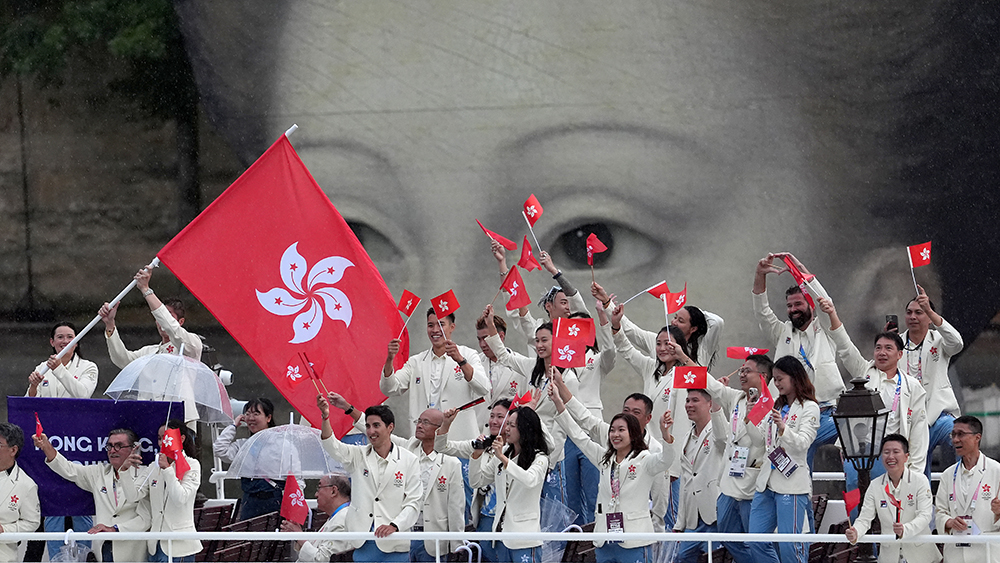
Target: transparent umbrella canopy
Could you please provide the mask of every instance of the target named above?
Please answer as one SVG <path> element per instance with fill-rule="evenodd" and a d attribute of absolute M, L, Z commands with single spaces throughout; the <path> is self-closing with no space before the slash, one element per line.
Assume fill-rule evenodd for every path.
<path fill-rule="evenodd" d="M 105 395 L 115 400 L 148 400 L 181 401 L 185 404 L 184 422 L 199 420 L 206 423 L 231 423 L 233 418 L 230 400 L 224 385 L 215 373 L 203 363 L 185 356 L 166 354 L 154 354 L 140 357 L 128 364 L 118 375 L 107 389 Z"/>
<path fill-rule="evenodd" d="M 328 456 L 321 443 L 319 429 L 293 424 L 288 424 L 265 429 L 253 434 L 241 448 L 229 468 L 226 478 L 236 478 L 240 477 L 282 479 L 291 474 L 299 478 L 319 478 L 326 474 L 346 472 L 341 464 Z"/>

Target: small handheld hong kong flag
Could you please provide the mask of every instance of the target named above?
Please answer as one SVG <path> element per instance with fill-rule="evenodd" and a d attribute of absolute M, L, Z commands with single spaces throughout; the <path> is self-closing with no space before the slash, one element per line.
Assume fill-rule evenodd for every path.
<path fill-rule="evenodd" d="M 658 299 L 662 299 L 662 296 L 670 294 L 669 288 L 665 280 L 647 289 L 646 292 L 652 295 Z"/>
<path fill-rule="evenodd" d="M 541 269 L 540 263 L 536 259 L 533 254 L 532 248 L 526 235 L 524 237 L 520 259 L 516 265 L 530 272 L 535 269 Z"/>
<path fill-rule="evenodd" d="M 517 249 L 516 243 L 484 227 L 482 223 L 477 218 L 477 222 L 486 235 L 503 246 L 507 250 L 513 251 Z"/>
<path fill-rule="evenodd" d="M 36 424 L 36 430 L 35 435 L 40 437 L 43 433 L 43 428 L 41 423 L 37 412 L 35 412 Z"/>
<path fill-rule="evenodd" d="M 280 516 L 299 525 L 304 525 L 309 514 L 309 510 L 302 489 L 293 475 L 289 475 L 285 481 L 284 492 L 280 510 Z"/>
<path fill-rule="evenodd" d="M 183 451 L 183 441 L 180 429 L 174 428 L 168 428 L 165 433 L 161 443 L 161 451 L 170 459 L 174 460 L 175 472 L 178 479 L 182 479 L 184 475 L 190 468 Z"/>
<path fill-rule="evenodd" d="M 446 292 L 436 297 L 432 298 L 431 302 L 436 316 L 439 320 L 444 318 L 458 310 L 460 305 L 452 289 Z"/>
<path fill-rule="evenodd" d="M 752 355 L 763 355 L 768 353 L 769 349 L 750 347 L 727 347 L 727 357 L 735 359 L 743 360 Z"/>
<path fill-rule="evenodd" d="M 531 194 L 529 198 L 524 202 L 523 211 L 526 219 L 531 227 L 533 227 L 537 221 L 542 215 L 543 209 L 540 203 L 534 194 Z"/>
<path fill-rule="evenodd" d="M 678 293 L 666 292 L 667 305 L 667 314 L 673 314 L 680 310 L 686 303 L 686 293 L 687 289 L 685 284 L 684 289 Z"/>
<path fill-rule="evenodd" d="M 786 256 L 782 258 L 795 282 L 802 292 L 811 308 L 815 309 L 815 303 L 807 288 L 806 283 L 812 280 L 814 276 L 806 277 L 790 258 Z"/>
<path fill-rule="evenodd" d="M 516 266 L 512 266 L 501 286 L 501 289 L 511 295 L 506 306 L 506 310 L 515 310 L 527 306 L 531 304 L 531 299 L 524 287 L 524 283 Z"/>
<path fill-rule="evenodd" d="M 597 253 L 605 252 L 607 249 L 606 245 L 602 243 L 594 233 L 591 233 L 588 237 L 586 243 L 588 265 L 593 266 L 594 264 L 594 254 Z"/>
<path fill-rule="evenodd" d="M 756 426 L 771 412 L 774 407 L 774 401 L 769 389 L 764 380 L 763 376 L 761 376 L 761 395 L 757 401 L 747 414 L 751 423 Z"/>
<path fill-rule="evenodd" d="M 931 240 L 925 243 L 911 246 L 908 247 L 908 255 L 910 263 L 910 267 L 913 268 L 924 266 L 930 264 L 931 258 Z"/>
<path fill-rule="evenodd" d="M 421 300 L 418 296 L 409 291 L 404 289 L 399 301 L 397 308 L 398 310 L 408 317 L 411 316 Z"/>
<path fill-rule="evenodd" d="M 286 369 L 285 378 L 290 385 L 295 386 L 303 382 L 311 379 L 311 372 L 301 352 L 293 355 L 289 360 Z"/>
<path fill-rule="evenodd" d="M 517 407 L 526 405 L 530 403 L 532 399 L 532 395 L 530 389 L 523 394 L 518 397 L 515 392 L 515 398 L 511 402 L 508 412 L 509 412 L 517 408 Z"/>
<path fill-rule="evenodd" d="M 846 513 L 851 514 L 860 504 L 861 500 L 860 489 L 856 488 L 849 491 L 844 491 L 843 498 L 845 505 Z"/>
<path fill-rule="evenodd" d="M 551 363 L 555 366 L 565 368 L 586 367 L 586 352 L 587 346 L 585 340 L 586 334 L 579 321 L 589 321 L 593 323 L 593 319 L 573 319 L 571 323 L 570 319 L 557 318 L 552 341 Z"/>
<path fill-rule="evenodd" d="M 677 366 L 674 370 L 674 378 L 673 387 L 687 389 L 705 389 L 707 386 L 707 367 L 700 366 L 684 367 Z"/>

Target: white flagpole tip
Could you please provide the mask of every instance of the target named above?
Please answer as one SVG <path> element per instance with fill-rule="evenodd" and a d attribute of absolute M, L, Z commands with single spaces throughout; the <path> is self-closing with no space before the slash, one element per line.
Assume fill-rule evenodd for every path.
<path fill-rule="evenodd" d="M 297 124 L 293 124 L 283 135 L 287 138 L 298 129 L 298 125 Z"/>

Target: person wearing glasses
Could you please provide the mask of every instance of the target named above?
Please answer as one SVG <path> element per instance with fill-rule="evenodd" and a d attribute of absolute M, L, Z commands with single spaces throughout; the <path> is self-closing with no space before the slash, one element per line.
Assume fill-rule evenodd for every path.
<path fill-rule="evenodd" d="M 460 532 L 464 530 L 466 501 L 461 464 L 457 458 L 433 451 L 436 432 L 443 422 L 443 413 L 436 409 L 426 409 L 414 421 L 414 438 L 407 439 L 389 433 L 391 444 L 406 450 L 416 457 L 419 467 L 418 477 L 422 488 L 422 493 L 416 519 L 409 531 L 443 531 Z M 434 541 L 415 541 L 410 541 L 409 562 L 433 562 L 437 553 Z M 327 396 L 331 405 L 350 413 L 356 428 L 365 429 L 368 421 L 366 415 L 351 409 L 351 405 L 339 394 L 332 392 Z M 447 557 L 448 542 L 442 542 L 442 558 Z M 451 551 L 463 544 L 457 540 L 450 543 Z"/>
<path fill-rule="evenodd" d="M 347 512 L 351 499 L 351 487 L 349 476 L 342 474 L 331 474 L 323 476 L 317 488 L 316 499 L 317 507 L 330 516 L 320 529 L 319 533 L 347 532 Z M 351 545 L 343 540 L 324 540 L 310 541 L 298 540 L 292 544 L 298 555 L 297 562 L 329 562 L 332 555 L 343 553 L 351 550 Z M 284 519 L 281 525 L 281 532 L 302 532 L 302 526 L 290 520 Z"/>
<path fill-rule="evenodd" d="M 46 463 L 55 473 L 72 482 L 82 489 L 92 493 L 95 505 L 94 526 L 87 532 L 143 532 L 149 530 L 151 521 L 148 505 L 143 508 L 135 492 L 141 483 L 139 475 L 142 462 L 139 450 L 138 437 L 130 428 L 116 428 L 109 432 L 106 449 L 109 462 L 86 466 L 72 463 L 55 450 L 45 434 L 34 435 L 33 442 L 45 455 Z M 137 540 L 122 541 L 105 541 L 102 547 L 103 561 L 145 561 L 147 556 L 146 541 Z"/>
<path fill-rule="evenodd" d="M 951 433 L 952 443 L 961 461 L 943 471 L 934 503 L 936 508 L 935 525 L 939 535 L 949 534 L 953 536 L 976 535 L 1000 531 L 1000 500 L 997 495 L 1000 490 L 1000 463 L 984 455 L 980 450 L 983 428 L 981 421 L 976 417 L 965 415 L 955 419 Z M 987 546 L 983 544 L 960 544 L 946 543 L 944 547 L 944 559 L 950 563 L 1000 563 L 1000 549 L 992 549 L 987 560 Z"/>
<path fill-rule="evenodd" d="M 24 444 L 24 435 L 21 428 L 8 422 L 0 422 L 0 492 L 8 502 L 0 504 L 0 533 L 13 533 L 32 532 L 36 530 L 40 521 L 40 508 L 36 484 L 16 463 Z M 0 542 L 0 561 L 18 561 L 18 551 L 17 542 Z"/>

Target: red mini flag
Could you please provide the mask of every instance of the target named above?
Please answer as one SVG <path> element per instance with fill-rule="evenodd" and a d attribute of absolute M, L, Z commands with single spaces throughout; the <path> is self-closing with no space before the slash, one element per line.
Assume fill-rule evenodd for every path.
<path fill-rule="evenodd" d="M 284 377 L 287 382 L 290 386 L 296 386 L 303 382 L 312 379 L 312 373 L 306 361 L 301 352 L 295 354 L 288 360 Z"/>
<path fill-rule="evenodd" d="M 908 247 L 908 255 L 911 268 L 921 267 L 930 264 L 931 256 L 931 240 L 925 243 L 911 246 Z"/>
<path fill-rule="evenodd" d="M 856 488 L 849 491 L 844 491 L 843 498 L 845 504 L 845 508 L 848 515 L 852 513 L 860 504 L 861 500 L 860 489 Z"/>
<path fill-rule="evenodd" d="M 687 294 L 686 282 L 684 288 L 680 293 L 674 293 L 668 292 L 665 294 L 667 302 L 667 310 L 668 314 L 673 314 L 680 310 L 685 305 Z"/>
<path fill-rule="evenodd" d="M 458 310 L 460 305 L 452 289 L 436 297 L 432 298 L 431 302 L 437 318 L 442 319 Z"/>
<path fill-rule="evenodd" d="M 674 369 L 674 378 L 673 387 L 679 389 L 705 389 L 707 386 L 707 367 L 699 366 L 679 366 Z"/>
<path fill-rule="evenodd" d="M 358 350 L 381 350 L 402 331 L 403 321 L 396 309 L 396 301 L 360 242 L 311 175 L 283 134 L 249 169 L 157 254 L 159 258 L 239 343 L 292 406 L 318 428 L 322 422 L 313 385 L 292 385 L 287 376 L 289 359 L 302 351 L 317 365 L 336 366 L 328 375 L 334 388 L 353 404 L 372 405 L 386 400 L 372 374 L 381 372 L 383 360 Z M 340 437 L 352 427 L 348 417 L 335 417 L 334 430 Z M 398 370 L 409 355 L 406 335 L 394 365 Z"/>
<path fill-rule="evenodd" d="M 284 492 L 280 510 L 280 516 L 301 526 L 306 522 L 310 510 L 306 502 L 303 491 L 294 475 L 289 475 L 285 481 Z"/>
<path fill-rule="evenodd" d="M 502 283 L 501 288 L 510 295 L 506 307 L 507 310 L 515 310 L 527 306 L 531 304 L 531 299 L 526 290 L 522 279 L 516 266 L 512 266 L 510 270 Z"/>
<path fill-rule="evenodd" d="M 647 289 L 646 292 L 652 295 L 658 299 L 660 299 L 665 295 L 669 295 L 670 291 L 666 281 L 661 281 L 660 283 L 653 286 Z"/>
<path fill-rule="evenodd" d="M 531 402 L 532 398 L 531 390 L 527 390 L 522 396 L 517 396 L 515 391 L 515 398 L 511 401 L 511 405 L 507 411 L 511 411 L 520 406 L 528 405 Z"/>
<path fill-rule="evenodd" d="M 763 355 L 768 353 L 769 349 L 750 347 L 727 347 L 727 357 L 735 359 L 744 360 L 751 355 Z"/>
<path fill-rule="evenodd" d="M 36 424 L 36 431 L 35 435 L 40 437 L 43 433 L 43 428 L 41 423 L 37 412 L 35 412 Z"/>
<path fill-rule="evenodd" d="M 398 310 L 408 317 L 411 316 L 421 300 L 418 296 L 409 291 L 404 289 L 397 306 Z"/>
<path fill-rule="evenodd" d="M 524 203 L 523 208 L 523 212 L 530 226 L 533 227 L 537 221 L 542 215 L 543 209 L 540 203 L 533 193 Z"/>
<path fill-rule="evenodd" d="M 556 318 L 555 329 L 552 340 L 551 364 L 555 366 L 566 368 L 585 367 L 587 345 L 585 340 L 587 328 L 583 328 L 583 321 L 589 321 L 592 325 L 593 319 L 571 319 Z"/>
<path fill-rule="evenodd" d="M 520 260 L 518 261 L 517 265 L 529 272 L 535 269 L 541 269 L 540 264 L 534 256 L 533 251 L 527 236 L 524 236 Z"/>
<path fill-rule="evenodd" d="M 513 251 L 517 249 L 516 243 L 484 227 L 482 223 L 476 218 L 477 222 L 486 235 L 500 244 L 508 250 Z"/>
<path fill-rule="evenodd" d="M 775 404 L 769 389 L 764 380 L 763 376 L 760 377 L 762 395 L 758 399 L 747 415 L 751 423 L 756 426 L 771 412 Z"/>
<path fill-rule="evenodd" d="M 176 475 L 178 479 L 182 479 L 185 473 L 191 468 L 186 458 L 183 449 L 183 442 L 180 429 L 174 428 L 168 428 L 165 432 L 164 436 L 161 442 L 161 450 L 166 456 L 174 461 Z"/>
<path fill-rule="evenodd" d="M 807 279 L 805 275 L 801 272 L 791 259 L 787 257 L 783 257 L 783 260 L 793 278 L 805 297 L 807 302 L 811 308 L 815 309 L 815 303 L 806 286 L 807 281 L 811 281 L 814 276 L 811 276 Z"/>
<path fill-rule="evenodd" d="M 586 243 L 587 256 L 588 260 L 588 265 L 593 266 L 594 262 L 594 254 L 604 252 L 608 249 L 598 238 L 593 232 L 588 237 Z"/>

